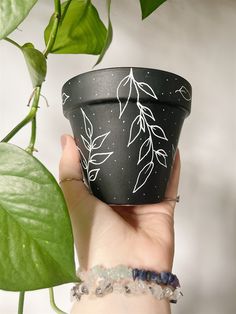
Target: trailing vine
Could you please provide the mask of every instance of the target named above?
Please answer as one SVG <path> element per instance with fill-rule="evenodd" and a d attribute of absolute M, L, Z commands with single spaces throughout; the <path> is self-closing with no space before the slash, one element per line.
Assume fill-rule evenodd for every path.
<path fill-rule="evenodd" d="M 28 68 L 33 87 L 27 106 L 30 107 L 28 114 L 14 127 L 8 132 L 0 142 L 0 253 L 0 289 L 11 291 L 19 291 L 18 314 L 23 314 L 25 291 L 45 288 L 49 288 L 50 302 L 54 311 L 58 313 L 65 313 L 56 306 L 52 287 L 63 283 L 79 281 L 76 275 L 75 267 L 72 229 L 66 204 L 61 190 L 56 180 L 44 165 L 32 155 L 38 151 L 35 147 L 37 135 L 37 116 L 40 98 L 42 87 L 46 78 L 47 70 L 48 55 L 57 53 L 64 54 L 91 54 L 99 56 L 96 64 L 101 62 L 112 40 L 113 32 L 110 13 L 111 9 L 111 0 L 107 0 L 108 27 L 106 28 L 91 0 L 53 0 L 54 10 L 49 22 L 44 32 L 45 46 L 44 50 L 40 51 L 31 43 L 19 44 L 9 36 L 28 15 L 33 7 L 37 4 L 38 0 L 1 0 L 0 13 L 0 40 L 4 40 L 21 50 Z M 89 150 L 90 156 L 89 160 L 83 159 L 88 172 L 88 177 L 91 181 L 97 176 L 99 168 L 89 169 L 89 164 L 98 165 L 106 160 L 112 153 L 98 153 L 92 154 L 92 150 L 99 149 L 109 133 L 105 133 L 92 140 L 92 134 L 89 134 L 88 141 L 84 136 L 82 139 L 84 144 Z M 31 122 L 31 130 L 28 146 L 24 149 L 9 143 L 16 134 Z M 142 18 L 145 18 L 166 0 L 155 0 L 147 2 L 140 0 Z M 140 115 L 143 125 L 148 126 L 146 118 L 145 108 L 139 104 Z M 84 112 L 84 121 L 87 125 L 86 133 L 88 130 L 89 121 Z M 23 263 L 28 272 L 22 272 Z M 62 250 L 64 258 L 60 258 Z M 40 279 L 37 273 L 41 274 Z M 14 269 L 10 266 L 14 264 Z"/>

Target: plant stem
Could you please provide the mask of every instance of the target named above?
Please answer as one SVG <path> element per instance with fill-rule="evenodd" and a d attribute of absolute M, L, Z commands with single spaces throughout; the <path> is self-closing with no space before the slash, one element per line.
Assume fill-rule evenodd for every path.
<path fill-rule="evenodd" d="M 20 49 L 21 49 L 21 46 L 13 40 L 7 37 L 3 39 L 9 42 Z"/>
<path fill-rule="evenodd" d="M 34 118 L 36 114 L 38 108 L 38 104 L 40 95 L 41 86 L 37 87 L 36 88 L 34 94 L 34 98 L 32 106 L 29 113 L 27 115 L 13 130 L 8 133 L 8 135 L 0 142 L 8 142 L 17 132 Z M 34 142 L 33 143 L 34 145 Z"/>
<path fill-rule="evenodd" d="M 18 314 L 23 314 L 24 301 L 25 293 L 24 291 L 21 291 L 19 294 L 18 310 Z"/>
<path fill-rule="evenodd" d="M 36 139 L 36 116 L 32 119 L 31 124 L 31 137 L 30 142 L 28 146 L 25 150 L 31 154 L 33 154 L 34 149 L 35 151 L 34 147 Z"/>
<path fill-rule="evenodd" d="M 50 303 L 54 311 L 59 314 L 68 314 L 64 312 L 57 307 L 55 303 L 54 296 L 53 288 L 49 288 Z"/>
<path fill-rule="evenodd" d="M 54 0 L 54 19 L 51 32 L 50 33 L 49 39 L 45 50 L 43 53 L 46 58 L 47 56 L 51 51 L 55 42 L 58 29 L 61 16 L 61 4 L 60 0 Z"/>

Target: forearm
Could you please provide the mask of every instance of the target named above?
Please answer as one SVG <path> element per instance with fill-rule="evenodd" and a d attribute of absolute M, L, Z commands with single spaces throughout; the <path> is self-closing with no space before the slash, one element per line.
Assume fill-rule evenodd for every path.
<path fill-rule="evenodd" d="M 168 300 L 156 300 L 153 296 L 149 295 L 127 296 L 120 294 L 112 293 L 100 298 L 95 296 L 92 300 L 89 296 L 85 295 L 82 296 L 80 301 L 74 303 L 71 314 L 126 314 L 132 313 L 139 314 L 171 314 L 170 304 Z"/>

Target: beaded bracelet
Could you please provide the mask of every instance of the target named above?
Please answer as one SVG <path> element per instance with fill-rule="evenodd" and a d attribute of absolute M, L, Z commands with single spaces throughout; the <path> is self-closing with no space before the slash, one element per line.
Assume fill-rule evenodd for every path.
<path fill-rule="evenodd" d="M 156 299 L 160 300 L 166 298 L 172 303 L 177 303 L 177 300 L 183 295 L 181 291 L 178 278 L 170 272 L 163 272 L 159 273 L 152 271 L 128 267 L 124 265 L 119 265 L 112 268 L 106 268 L 101 265 L 96 265 L 88 271 L 82 271 L 80 268 L 77 274 L 82 281 L 80 284 L 76 284 L 71 290 L 71 298 L 79 301 L 83 294 L 87 294 L 91 296 L 101 297 L 112 292 L 118 293 L 122 293 L 126 295 L 149 294 L 153 295 Z M 160 285 L 166 286 L 164 288 Z"/>

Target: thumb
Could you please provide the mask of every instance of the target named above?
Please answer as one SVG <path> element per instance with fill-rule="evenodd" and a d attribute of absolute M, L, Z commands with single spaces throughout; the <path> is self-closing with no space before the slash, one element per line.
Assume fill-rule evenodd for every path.
<path fill-rule="evenodd" d="M 83 182 L 83 177 L 80 162 L 80 155 L 74 140 L 72 136 L 65 134 L 61 136 L 62 153 L 59 165 L 59 180 L 75 178 L 80 180 L 79 181 L 75 180 L 69 181 L 64 181 L 60 183 L 61 187 L 67 203 L 68 208 L 74 208 L 83 197 L 91 196 L 87 188 Z"/>

